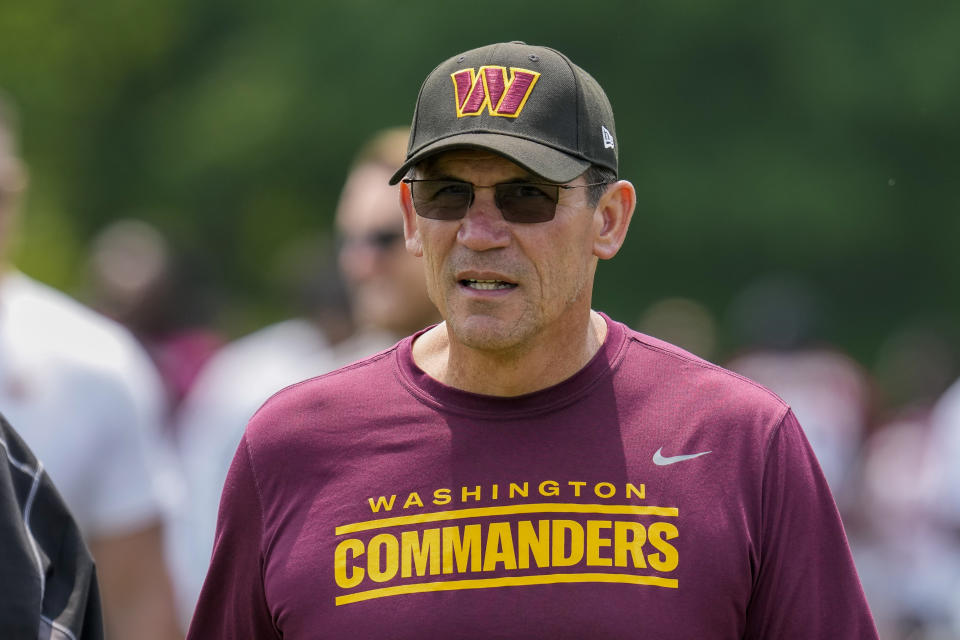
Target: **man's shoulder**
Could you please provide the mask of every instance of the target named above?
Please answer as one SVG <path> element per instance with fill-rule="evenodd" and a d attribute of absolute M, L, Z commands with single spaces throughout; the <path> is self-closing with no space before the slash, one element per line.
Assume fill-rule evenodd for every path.
<path fill-rule="evenodd" d="M 4 275 L 2 288 L 3 330 L 14 333 L 19 347 L 28 348 L 36 353 L 43 353 L 69 363 L 88 366 L 96 369 L 117 368 L 124 370 L 131 366 L 138 366 L 145 355 L 132 334 L 118 323 L 86 307 L 66 294 L 17 272 Z"/>
<path fill-rule="evenodd" d="M 255 414 L 251 423 L 284 420 L 288 415 L 319 411 L 334 412 L 339 408 L 353 407 L 376 401 L 385 401 L 390 387 L 398 384 L 395 360 L 396 344 L 394 346 L 326 373 L 286 386 L 272 395 Z"/>
<path fill-rule="evenodd" d="M 395 411 L 408 395 L 396 377 L 394 352 L 391 348 L 335 370 L 288 386 L 276 392 L 262 404 L 246 425 L 243 438 L 251 459 L 266 468 L 284 467 L 287 473 L 317 464 L 317 460 L 333 460 L 353 447 L 375 428 L 388 412 Z"/>
<path fill-rule="evenodd" d="M 623 363 L 633 375 L 650 381 L 679 401 L 687 401 L 701 405 L 712 404 L 728 409 L 741 409 L 763 407 L 774 413 L 782 414 L 788 406 L 778 395 L 762 385 L 747 377 L 706 360 L 675 345 L 631 329 L 627 329 L 627 353 Z"/>

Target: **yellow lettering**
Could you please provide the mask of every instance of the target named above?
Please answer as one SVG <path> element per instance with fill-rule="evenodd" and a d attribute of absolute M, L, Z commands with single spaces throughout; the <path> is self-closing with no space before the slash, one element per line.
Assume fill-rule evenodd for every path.
<path fill-rule="evenodd" d="M 423 507 L 424 506 L 417 492 L 413 492 L 409 494 L 409 495 L 403 506 L 404 509 L 406 509 L 412 505 Z"/>
<path fill-rule="evenodd" d="M 356 558 L 364 553 L 364 546 L 361 540 L 353 539 L 348 539 L 339 543 L 335 551 L 335 579 L 336 583 L 340 588 L 349 589 L 357 586 L 363 581 L 364 575 L 364 569 L 357 567 L 351 567 L 351 571 L 349 576 L 347 575 L 348 551 L 352 552 L 352 558 Z"/>
<path fill-rule="evenodd" d="M 664 541 L 664 537 L 670 541 L 678 536 L 677 527 L 671 523 L 665 522 L 657 522 L 649 525 L 648 532 L 649 542 L 662 553 L 647 555 L 651 567 L 658 571 L 665 572 L 673 571 L 678 565 L 678 552 L 674 546 Z"/>
<path fill-rule="evenodd" d="M 555 496 L 559 494 L 559 484 L 554 481 L 547 480 L 540 483 L 539 487 L 539 491 L 541 495 L 546 496 Z"/>
<path fill-rule="evenodd" d="M 571 481 L 567 483 L 574 487 L 574 496 L 578 498 L 581 494 L 580 492 L 581 488 L 587 484 L 586 482 Z"/>
<path fill-rule="evenodd" d="M 529 482 L 524 482 L 522 486 L 518 485 L 514 483 L 510 483 L 509 492 L 509 496 L 511 499 L 517 496 L 528 497 L 529 491 Z"/>
<path fill-rule="evenodd" d="M 388 501 L 383 495 L 378 497 L 375 503 L 373 498 L 368 498 L 372 512 L 377 513 L 382 508 L 386 511 L 392 510 L 396 495 L 391 495 Z"/>
<path fill-rule="evenodd" d="M 438 489 L 434 491 L 434 496 L 433 503 L 437 505 L 445 505 L 450 503 L 452 499 L 451 496 L 451 489 Z"/>
<path fill-rule="evenodd" d="M 550 537 L 549 532 L 550 520 L 538 520 L 538 532 L 535 532 L 531 521 L 525 520 L 519 522 L 517 543 L 518 549 L 518 566 L 523 570 L 529 568 L 529 557 L 532 551 L 537 567 L 550 567 Z"/>
<path fill-rule="evenodd" d="M 462 497 L 461 501 L 466 503 L 468 496 L 472 496 L 475 500 L 479 501 L 481 497 L 481 486 L 476 486 L 474 491 L 469 491 L 467 487 L 462 487 Z"/>
<path fill-rule="evenodd" d="M 517 569 L 517 564 L 512 535 L 509 523 L 502 522 L 500 523 L 490 523 L 488 530 L 487 543 L 483 566 L 483 571 L 495 571 L 497 563 L 503 563 L 505 569 Z"/>
<path fill-rule="evenodd" d="M 640 499 L 645 499 L 645 484 L 641 484 L 639 490 L 638 490 L 636 486 L 631 483 L 627 483 L 626 488 L 626 494 L 628 499 L 633 495 Z"/>
<path fill-rule="evenodd" d="M 461 574 L 467 571 L 467 564 L 469 559 L 469 571 L 478 572 L 481 568 L 481 524 L 463 526 L 463 538 L 461 539 L 459 527 L 454 526 L 442 528 L 443 558 L 443 574 L 454 573 L 453 563 L 456 559 L 456 571 Z"/>
<path fill-rule="evenodd" d="M 368 546 L 367 561 L 367 571 L 370 579 L 376 582 L 384 582 L 390 580 L 396 576 L 399 565 L 399 545 L 395 536 L 388 534 L 380 534 L 372 538 Z"/>
<path fill-rule="evenodd" d="M 634 568 L 647 568 L 641 549 L 646 541 L 646 531 L 640 523 L 625 521 L 617 521 L 614 525 L 614 564 L 619 567 L 626 567 L 628 552 L 632 557 Z"/>
<path fill-rule="evenodd" d="M 492 499 L 494 500 L 498 499 L 498 490 L 499 488 L 497 484 L 493 484 L 495 485 L 492 485 Z"/>
<path fill-rule="evenodd" d="M 603 521 L 597 520 L 588 520 L 586 532 L 586 562 L 588 566 L 611 566 L 612 560 L 608 558 L 601 558 L 599 554 L 601 547 L 607 547 L 611 546 L 611 540 L 608 538 L 600 538 L 600 529 L 610 529 L 613 523 L 607 520 Z"/>
<path fill-rule="evenodd" d="M 602 482 L 595 485 L 594 490 L 596 496 L 602 498 L 609 498 L 614 496 L 616 492 L 615 486 L 610 483 Z M 601 488 L 605 488 L 602 492 Z"/>
<path fill-rule="evenodd" d="M 437 527 L 422 531 L 423 540 L 422 545 L 417 531 L 406 531 L 401 534 L 401 577 L 409 577 L 413 575 L 411 565 L 415 563 L 417 576 L 423 576 L 427 574 L 428 564 L 430 575 L 438 575 L 440 571 L 440 553 L 441 549 L 440 538 L 440 531 Z"/>
<path fill-rule="evenodd" d="M 584 551 L 584 531 L 580 524 L 571 520 L 552 520 L 552 566 L 571 566 L 576 564 L 582 559 Z M 569 534 L 569 555 L 566 554 L 568 532 Z"/>

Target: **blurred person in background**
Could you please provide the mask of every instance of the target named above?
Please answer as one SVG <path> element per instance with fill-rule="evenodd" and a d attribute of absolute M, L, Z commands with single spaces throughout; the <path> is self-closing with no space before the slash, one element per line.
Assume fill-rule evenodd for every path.
<path fill-rule="evenodd" d="M 727 363 L 730 368 L 768 386 L 791 404 L 802 421 L 841 509 L 853 556 L 883 640 L 930 640 L 955 637 L 947 629 L 960 590 L 959 542 L 937 527 L 929 509 L 936 481 L 950 474 L 934 462 L 941 458 L 944 444 L 930 448 L 932 403 L 946 385 L 948 373 L 955 370 L 947 340 L 927 326 L 906 326 L 881 343 L 875 365 L 869 371 L 837 348 L 814 340 L 821 313 L 819 296 L 809 283 L 792 276 L 768 275 L 750 284 L 731 305 L 731 321 L 747 349 Z M 955 457 L 949 464 L 957 469 Z"/>
<path fill-rule="evenodd" d="M 408 128 L 392 128 L 375 134 L 356 155 L 342 190 L 335 216 L 336 250 L 317 240 L 299 244 L 285 256 L 286 266 L 303 303 L 303 314 L 265 328 L 225 346 L 209 361 L 182 407 L 178 422 L 179 450 L 187 486 L 187 509 L 173 522 L 175 574 L 181 615 L 188 621 L 203 582 L 212 551 L 219 501 L 227 471 L 248 420 L 264 401 L 283 387 L 327 372 L 391 346 L 404 335 L 436 322 L 440 317 L 427 295 L 422 264 L 406 251 L 397 188 L 388 185 L 388 179 L 405 158 Z"/>
<path fill-rule="evenodd" d="M 851 549 L 883 640 L 934 640 L 960 637 L 960 608 L 960 538 L 936 516 L 946 504 L 936 496 L 939 480 L 949 476 L 949 466 L 957 466 L 955 457 L 945 466 L 943 442 L 931 447 L 931 424 L 927 418 L 915 413 L 900 413 L 878 426 L 865 442 L 860 457 L 854 507 L 845 514 Z"/>
<path fill-rule="evenodd" d="M 101 229 L 91 241 L 87 259 L 87 299 L 92 307 L 126 326 L 143 345 L 153 360 L 165 384 L 171 413 L 175 412 L 205 363 L 224 342 L 219 334 L 206 326 L 200 316 L 200 292 L 195 290 L 196 273 L 187 273 L 185 263 L 171 248 L 165 236 L 153 225 L 139 219 L 120 219 Z"/>
<path fill-rule="evenodd" d="M 862 448 L 855 509 L 849 530 L 851 545 L 867 596 L 876 613 L 876 620 L 885 640 L 944 640 L 960 637 L 960 503 L 957 499 L 960 420 L 960 389 L 944 392 L 956 375 L 957 365 L 950 328 L 928 318 L 918 318 L 896 329 L 880 344 L 872 373 L 882 393 L 882 413 Z"/>
<path fill-rule="evenodd" d="M 405 160 L 409 129 L 405 127 L 386 130 L 377 135 L 358 153 L 342 192 L 335 223 L 339 246 L 339 265 L 346 283 L 355 319 L 361 328 L 389 332 L 393 341 L 439 320 L 439 314 L 427 295 L 422 263 L 408 254 L 405 248 L 402 218 L 395 188 L 381 184 L 382 176 L 392 174 Z"/>
<path fill-rule="evenodd" d="M 170 583 L 164 562 L 162 520 L 164 505 L 158 487 L 158 451 L 165 398 L 157 372 L 139 344 L 127 330 L 58 291 L 26 277 L 6 261 L 2 250 L 10 240 L 20 200 L 27 183 L 26 170 L 18 156 L 12 106 L 0 104 L 0 409 L 16 427 L 54 481 L 83 533 L 97 565 L 107 633 L 111 638 L 166 639 L 183 637 L 176 620 Z"/>
<path fill-rule="evenodd" d="M 930 415 L 929 432 L 923 455 L 925 465 L 923 477 L 928 481 L 929 490 L 926 496 L 926 514 L 933 530 L 932 538 L 935 546 L 928 565 L 931 570 L 922 592 L 931 596 L 927 603 L 929 613 L 939 615 L 937 621 L 948 629 L 950 634 L 942 637 L 960 638 L 960 379 L 951 385 L 936 402 Z"/>
<path fill-rule="evenodd" d="M 103 624 L 99 593 L 93 560 L 70 513 L 41 463 L 0 413 L 0 548 L 3 552 L 3 577 L 0 581 L 0 632 L 4 638 L 72 638 L 76 640 L 103 640 Z"/>

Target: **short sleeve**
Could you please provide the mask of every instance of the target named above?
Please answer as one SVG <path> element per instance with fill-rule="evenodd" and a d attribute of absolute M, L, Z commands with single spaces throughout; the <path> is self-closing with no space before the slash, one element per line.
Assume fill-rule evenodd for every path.
<path fill-rule="evenodd" d="M 213 640 L 233 638 L 279 638 L 266 602 L 263 583 L 264 558 L 261 549 L 261 540 L 263 529 L 263 512 L 247 440 L 245 435 L 240 443 L 226 479 L 220 505 L 212 558 L 189 629 L 187 640 Z"/>
<path fill-rule="evenodd" d="M 161 517 L 164 497 L 161 488 L 168 458 L 163 449 L 166 445 L 161 434 L 163 410 L 162 388 L 148 362 L 131 362 L 123 374 L 110 372 L 110 377 L 85 375 L 76 384 L 89 386 L 86 396 L 92 402 L 99 402 L 99 450 L 110 464 L 101 464 L 93 474 L 94 484 L 86 526 L 92 536 L 115 535 L 139 529 Z"/>
<path fill-rule="evenodd" d="M 852 558 L 838 511 L 823 474 L 808 442 L 792 412 L 788 412 L 771 438 L 766 455 L 762 492 L 761 558 L 748 610 L 745 639 L 777 638 L 781 640 L 819 638 L 876 639 L 877 633 Z"/>

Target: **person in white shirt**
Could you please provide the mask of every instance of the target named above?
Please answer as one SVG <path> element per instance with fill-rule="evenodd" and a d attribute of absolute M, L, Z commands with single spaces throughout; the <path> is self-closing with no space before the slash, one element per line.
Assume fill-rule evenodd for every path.
<path fill-rule="evenodd" d="M 160 487 L 159 438 L 164 399 L 159 379 L 147 356 L 129 332 L 63 294 L 20 273 L 6 260 L 3 248 L 8 243 L 26 182 L 26 171 L 17 153 L 11 106 L 0 104 L 0 410 L 17 428 L 61 492 L 94 557 L 100 581 L 107 635 L 116 638 L 163 639 L 182 637 L 173 606 L 172 592 L 163 554 L 163 502 Z"/>
<path fill-rule="evenodd" d="M 388 185 L 388 179 L 405 158 L 409 128 L 392 128 L 376 133 L 361 149 L 354 160 L 337 205 L 335 228 L 338 244 L 334 263 L 320 259 L 321 266 L 311 266 L 316 298 L 308 317 L 290 318 L 245 336 L 221 348 L 204 367 L 183 403 L 175 429 L 187 489 L 185 506 L 172 520 L 172 555 L 178 603 L 183 620 L 189 620 L 205 577 L 212 549 L 219 501 L 227 471 L 249 418 L 272 394 L 286 386 L 325 373 L 389 347 L 406 334 L 439 321 L 439 314 L 427 296 L 422 264 L 405 250 L 397 188 Z M 349 314 L 351 330 L 344 330 L 344 314 Z"/>
<path fill-rule="evenodd" d="M 941 601 L 947 604 L 944 608 L 950 611 L 950 631 L 960 637 L 960 461 L 960 387 L 959 379 L 942 395 L 933 408 L 926 460 L 930 466 L 928 473 L 932 480 L 928 509 L 943 540 L 948 541 L 940 556 L 934 560 L 940 570 L 938 575 L 942 588 Z"/>

